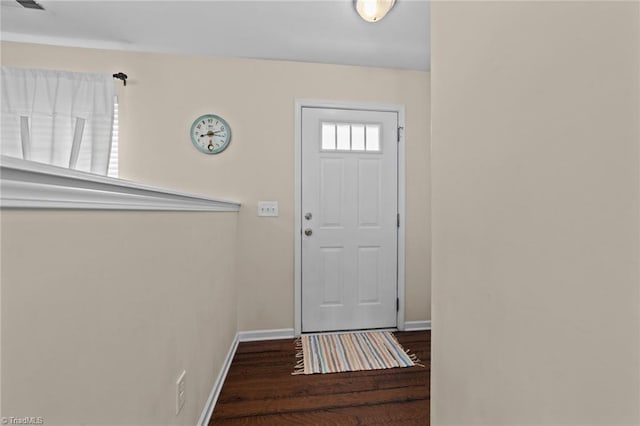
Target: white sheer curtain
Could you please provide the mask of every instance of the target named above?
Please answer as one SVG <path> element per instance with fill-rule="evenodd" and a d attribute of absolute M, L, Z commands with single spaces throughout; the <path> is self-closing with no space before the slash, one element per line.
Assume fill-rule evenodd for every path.
<path fill-rule="evenodd" d="M 67 72 L 63 71 L 2 67 L 1 154 L 9 156 L 105 175 L 108 169 L 111 146 L 115 89 L 112 75 Z"/>

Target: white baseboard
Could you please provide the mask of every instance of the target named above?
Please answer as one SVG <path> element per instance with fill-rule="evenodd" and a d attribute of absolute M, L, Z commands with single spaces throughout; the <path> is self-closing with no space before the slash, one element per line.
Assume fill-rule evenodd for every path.
<path fill-rule="evenodd" d="M 267 340 L 285 339 L 294 337 L 294 328 L 288 328 L 286 329 L 258 330 L 254 331 L 243 331 L 238 333 L 240 342 L 258 341 Z"/>
<path fill-rule="evenodd" d="M 230 347 L 222 367 L 214 384 L 209 397 L 203 411 L 197 424 L 199 426 L 208 426 L 215 406 L 238 346 L 239 342 L 243 342 L 292 338 L 294 337 L 294 329 L 285 329 L 263 330 L 238 332 L 235 337 Z"/>
<path fill-rule="evenodd" d="M 198 426 L 206 426 L 208 425 L 216 403 L 227 375 L 239 343 L 239 334 L 237 333 L 230 347 L 222 367 L 215 381 L 209 397 L 198 422 Z"/>
<path fill-rule="evenodd" d="M 404 326 L 404 331 L 416 331 L 431 330 L 431 322 L 430 320 L 428 321 L 405 321 Z"/>

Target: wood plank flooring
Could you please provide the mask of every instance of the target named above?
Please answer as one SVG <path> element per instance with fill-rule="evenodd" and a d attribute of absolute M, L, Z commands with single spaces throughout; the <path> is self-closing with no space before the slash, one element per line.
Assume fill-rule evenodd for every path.
<path fill-rule="evenodd" d="M 344 373 L 305 375 L 291 375 L 296 361 L 293 339 L 240 343 L 211 419 L 210 425 L 245 425 L 249 424 L 268 425 L 429 425 L 430 391 L 430 331 L 418 332 L 400 332 L 394 333 L 401 344 L 419 357 L 425 367 L 400 368 Z"/>

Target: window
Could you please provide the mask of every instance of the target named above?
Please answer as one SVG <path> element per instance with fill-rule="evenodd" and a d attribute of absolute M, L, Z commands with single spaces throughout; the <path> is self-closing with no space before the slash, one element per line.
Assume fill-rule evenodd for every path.
<path fill-rule="evenodd" d="M 109 159 L 108 171 L 107 175 L 111 177 L 117 178 L 119 172 L 118 165 L 119 151 L 118 153 L 119 143 L 119 133 L 118 102 L 117 97 L 114 97 L 113 114 L 113 121 L 111 143 L 111 149 Z"/>
<path fill-rule="evenodd" d="M 350 123 L 337 123 L 323 122 L 321 128 L 322 133 L 321 142 L 321 149 L 324 151 L 340 151 L 363 152 L 381 152 L 380 133 L 380 124 Z"/>
<path fill-rule="evenodd" d="M 2 67 L 2 137 L 1 146 L 3 155 L 101 175 L 108 173 L 113 121 L 115 90 L 112 74 L 102 74 L 80 73 L 52 70 Z"/>

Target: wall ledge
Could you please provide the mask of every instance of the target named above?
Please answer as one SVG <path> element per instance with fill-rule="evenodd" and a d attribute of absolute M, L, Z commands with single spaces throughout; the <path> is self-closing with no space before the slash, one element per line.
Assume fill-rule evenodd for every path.
<path fill-rule="evenodd" d="M 178 211 L 236 212 L 240 210 L 240 204 L 236 202 L 209 198 L 141 184 L 123 180 L 5 156 L 0 156 L 0 209 L 56 209 Z"/>

